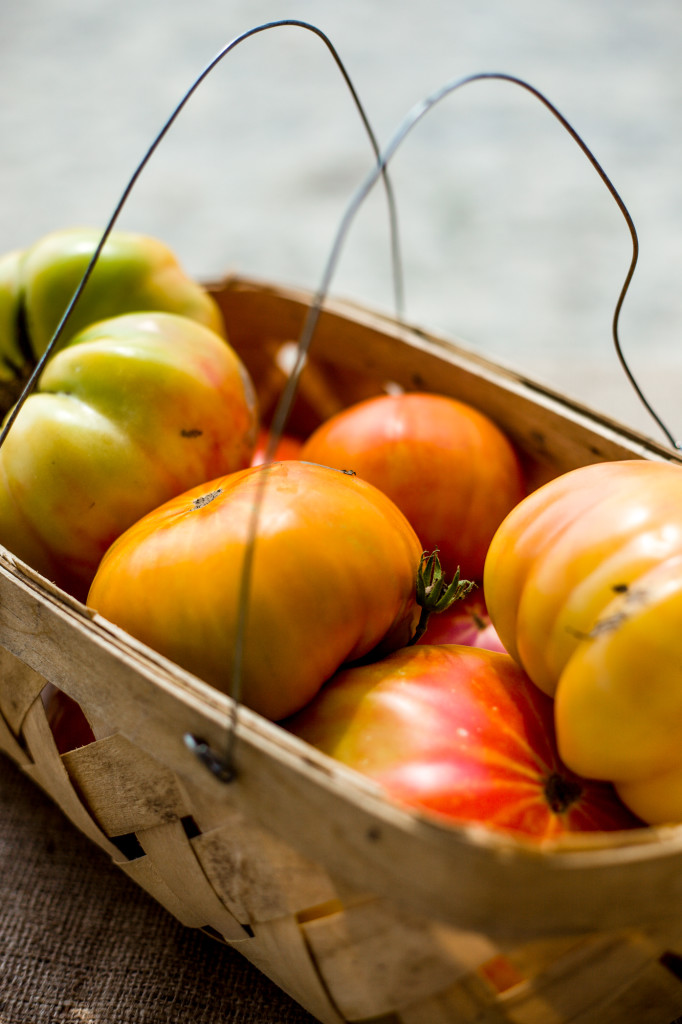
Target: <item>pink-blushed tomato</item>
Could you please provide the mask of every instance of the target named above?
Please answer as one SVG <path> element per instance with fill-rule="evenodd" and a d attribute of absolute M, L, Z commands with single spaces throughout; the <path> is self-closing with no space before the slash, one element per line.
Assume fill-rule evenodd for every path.
<path fill-rule="evenodd" d="M 581 778 L 564 766 L 556 750 L 551 699 L 539 691 L 508 654 L 454 645 L 417 645 L 400 650 L 379 661 L 339 672 L 301 712 L 284 723 L 288 729 L 317 748 L 374 779 L 397 802 L 453 822 L 476 822 L 539 841 L 554 839 L 568 832 L 633 828 L 640 823 L 618 799 L 611 785 Z"/>

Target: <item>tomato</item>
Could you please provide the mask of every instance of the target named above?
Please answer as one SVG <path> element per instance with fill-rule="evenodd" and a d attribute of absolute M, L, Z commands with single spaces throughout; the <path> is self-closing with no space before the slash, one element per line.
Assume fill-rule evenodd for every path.
<path fill-rule="evenodd" d="M 12 252 L 0 259 L 0 381 L 21 383 L 30 373 L 47 346 L 81 280 L 101 238 L 101 231 L 94 229 L 70 229 L 51 233 L 25 250 Z M 157 310 L 190 317 L 222 335 L 224 328 L 219 308 L 211 296 L 184 272 L 173 254 L 162 242 L 146 236 L 127 232 L 111 232 L 60 339 L 61 346 L 91 323 L 124 313 Z M 16 386 L 12 401 L 22 389 Z"/>
<path fill-rule="evenodd" d="M 397 802 L 457 823 L 474 822 L 536 840 L 548 840 L 573 831 L 624 829 L 640 824 L 621 804 L 610 785 L 580 778 L 561 763 L 554 741 L 551 700 L 534 686 L 509 655 L 455 645 L 416 645 L 396 652 L 375 663 L 341 670 L 306 708 L 282 724 L 318 749 L 374 779 Z"/>
<path fill-rule="evenodd" d="M 438 549 L 443 569 L 452 574 L 459 567 L 466 578 L 480 579 L 488 544 L 501 520 L 525 493 L 520 465 L 512 445 L 492 421 L 472 407 L 446 396 L 420 393 L 373 397 L 340 412 L 322 424 L 305 442 L 301 458 L 354 471 L 389 495 L 406 515 L 427 550 Z"/>
<path fill-rule="evenodd" d="M 506 648 L 516 657 L 539 687 L 556 697 L 555 714 L 559 751 L 573 770 L 613 781 L 624 802 L 649 823 L 682 821 L 682 553 L 682 468 L 673 464 L 634 460 L 586 466 L 559 477 L 525 499 L 504 521 L 491 544 L 483 581 L 490 615 Z"/>
<path fill-rule="evenodd" d="M 302 447 L 304 441 L 290 434 L 282 434 L 278 440 L 271 461 L 280 461 L 284 459 L 299 459 Z M 251 466 L 260 465 L 265 461 L 270 434 L 267 428 L 262 428 L 259 432 L 255 450 L 251 460 Z"/>
<path fill-rule="evenodd" d="M 481 591 L 473 591 L 453 604 L 444 611 L 430 616 L 424 633 L 417 643 L 428 644 L 456 644 L 503 652 L 504 648 L 488 614 Z"/>
<path fill-rule="evenodd" d="M 114 539 L 137 519 L 171 497 L 200 482 L 246 466 L 251 458 L 257 426 L 257 412 L 252 384 L 243 365 L 226 341 L 208 328 L 188 318 L 166 313 L 139 313 L 98 322 L 77 335 L 48 362 L 35 392 L 26 400 L 0 451 L 0 543 L 78 598 L 84 598 L 101 557 Z"/>
<path fill-rule="evenodd" d="M 342 663 L 401 646 L 411 638 L 417 621 L 416 578 L 422 546 L 404 516 L 385 495 L 359 478 L 327 467 L 291 460 L 250 468 L 189 491 L 147 515 L 118 539 L 103 558 L 87 599 L 90 606 L 137 638 L 220 689 L 230 693 L 239 615 L 242 570 L 255 508 L 259 507 L 244 638 L 241 699 L 251 707 L 274 720 L 292 713 L 306 703 Z"/>

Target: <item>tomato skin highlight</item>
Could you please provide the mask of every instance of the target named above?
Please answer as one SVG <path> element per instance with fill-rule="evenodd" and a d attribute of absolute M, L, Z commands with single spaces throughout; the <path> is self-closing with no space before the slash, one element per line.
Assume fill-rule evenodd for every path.
<path fill-rule="evenodd" d="M 303 706 L 342 663 L 401 646 L 410 640 L 417 622 L 416 579 L 422 545 L 403 515 L 384 494 L 358 478 L 326 467 L 290 460 L 242 470 L 185 493 L 144 517 L 115 542 L 104 557 L 89 592 L 88 604 L 131 634 L 225 692 L 230 692 L 242 570 L 255 502 L 261 502 L 249 589 L 241 700 L 267 717 L 278 720 Z"/>
<path fill-rule="evenodd" d="M 283 724 L 290 731 L 331 756 L 376 780 L 398 802 L 457 823 L 474 822 L 539 841 L 555 839 L 566 832 L 631 828 L 641 824 L 619 801 L 610 785 L 579 778 L 561 763 L 554 740 L 551 700 L 541 693 L 507 654 L 453 645 L 414 645 L 371 664 L 342 670 L 329 681 L 310 705 Z"/>
<path fill-rule="evenodd" d="M 555 696 L 555 719 L 560 753 L 574 771 L 613 782 L 625 804 L 650 825 L 682 821 L 682 467 L 670 463 L 627 460 L 584 467 L 551 481 L 522 502 L 504 521 L 490 546 L 483 584 L 490 614 L 503 642 L 541 689 Z"/>
<path fill-rule="evenodd" d="M 499 523 L 525 493 L 521 466 L 511 443 L 490 419 L 466 404 L 445 396 L 423 393 L 409 393 L 397 395 L 384 395 L 361 402 L 328 419 L 305 441 L 301 458 L 353 471 L 388 494 L 404 513 L 429 552 L 438 548 L 442 567 L 452 576 L 459 565 L 463 578 L 481 579 L 487 547 Z"/>

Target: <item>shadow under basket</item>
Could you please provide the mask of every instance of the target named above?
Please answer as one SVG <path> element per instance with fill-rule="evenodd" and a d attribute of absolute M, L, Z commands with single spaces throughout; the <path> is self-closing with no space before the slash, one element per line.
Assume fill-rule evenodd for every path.
<path fill-rule="evenodd" d="M 243 707 L 236 718 L 239 776 L 229 785 L 214 779 L 184 742 L 188 732 L 222 751 L 230 718 L 231 700 L 101 619 L 0 548 L 0 749 L 10 756 L 115 863 L 185 925 L 200 928 L 235 947 L 322 1023 L 367 1022 L 381 1024 L 669 1024 L 682 1015 L 682 827 L 585 834 L 542 848 L 474 827 L 445 826 L 388 803 L 373 784 Z M 289 426 L 302 434 L 348 403 L 384 391 L 387 384 L 454 395 L 486 412 L 508 434 L 521 454 L 531 487 L 583 463 L 628 458 L 680 461 L 662 447 L 447 340 L 405 327 L 350 304 L 328 302 L 319 322 Z M 231 276 L 211 287 L 223 311 L 230 339 L 254 377 L 266 422 L 280 393 L 310 300 L 309 295 Z M 79 704 L 99 739 L 59 754 L 42 695 L 49 683 Z"/>

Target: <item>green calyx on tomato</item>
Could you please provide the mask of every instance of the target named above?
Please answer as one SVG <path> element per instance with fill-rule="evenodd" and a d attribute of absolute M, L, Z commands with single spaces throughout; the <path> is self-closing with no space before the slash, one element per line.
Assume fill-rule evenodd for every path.
<path fill-rule="evenodd" d="M 475 582 L 461 579 L 460 569 L 458 566 L 451 581 L 447 583 L 440 562 L 438 551 L 423 552 L 421 558 L 417 574 L 416 591 L 417 602 L 421 610 L 419 621 L 414 634 L 409 642 L 410 646 L 419 642 L 426 632 L 429 620 L 432 614 L 445 612 L 458 601 L 466 597 L 476 586 Z"/>
<path fill-rule="evenodd" d="M 83 228 L 52 232 L 26 249 L 9 253 L 0 260 L 0 397 L 3 413 L 14 403 L 27 379 L 48 345 L 82 279 L 102 236 L 98 230 Z M 126 232 L 111 232 L 60 338 L 60 348 L 89 324 L 121 314 L 144 311 L 163 311 L 189 317 L 221 334 L 225 331 L 219 309 L 210 294 L 183 271 L 173 253 L 160 241 L 143 235 Z"/>

